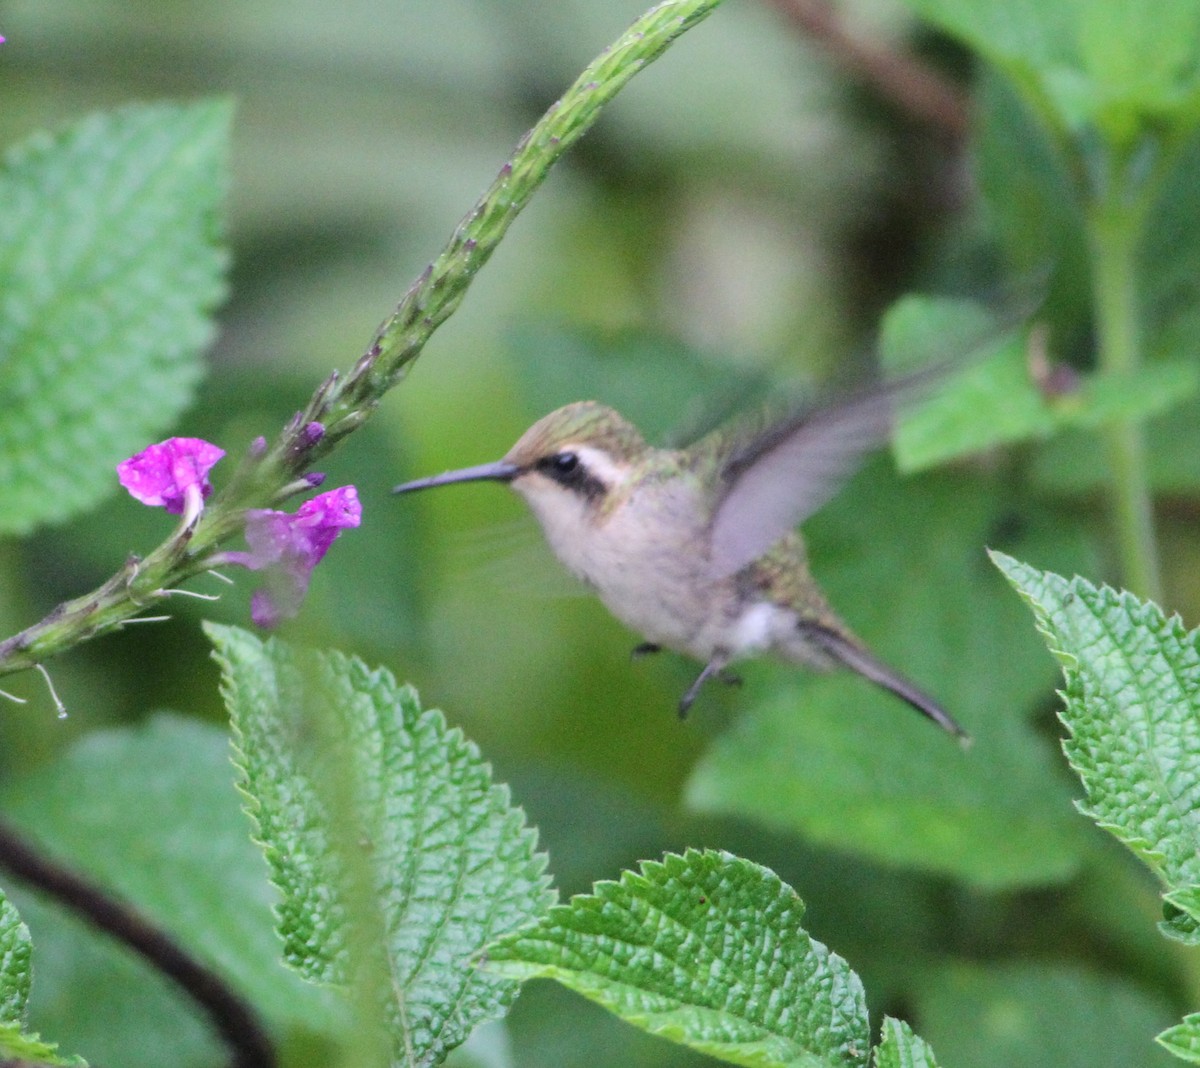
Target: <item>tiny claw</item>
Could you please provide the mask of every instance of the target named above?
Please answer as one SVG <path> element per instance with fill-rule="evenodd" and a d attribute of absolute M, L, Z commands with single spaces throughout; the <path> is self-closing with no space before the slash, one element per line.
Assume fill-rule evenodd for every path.
<path fill-rule="evenodd" d="M 656 654 L 663 649 L 660 645 L 650 642 L 641 642 L 631 650 L 631 660 L 635 660 L 648 655 Z"/>
<path fill-rule="evenodd" d="M 741 687 L 744 682 L 743 678 L 739 675 L 733 672 L 727 670 L 723 670 L 718 673 L 717 677 L 724 685 L 735 687 Z"/>
<path fill-rule="evenodd" d="M 715 677 L 722 678 L 726 673 L 725 668 L 730 658 L 728 653 L 722 650 L 718 650 L 714 654 L 712 659 L 708 662 L 695 680 L 682 697 L 678 707 L 678 713 L 681 720 L 686 718 L 688 711 L 696 699 L 703 685 L 710 679 Z"/>

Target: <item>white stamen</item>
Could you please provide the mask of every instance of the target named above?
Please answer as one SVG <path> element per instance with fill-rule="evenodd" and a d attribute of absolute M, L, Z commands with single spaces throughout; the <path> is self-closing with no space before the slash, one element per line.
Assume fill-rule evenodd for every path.
<path fill-rule="evenodd" d="M 43 665 L 39 663 L 34 665 L 35 669 L 42 675 L 56 708 L 57 712 L 57 718 L 61 720 L 66 719 L 68 715 L 67 709 L 58 694 L 55 688 L 48 672 Z"/>
<path fill-rule="evenodd" d="M 221 594 L 206 594 L 198 592 L 175 588 L 165 588 L 159 591 L 160 596 L 169 596 L 173 595 L 191 597 L 206 601 L 220 601 Z"/>

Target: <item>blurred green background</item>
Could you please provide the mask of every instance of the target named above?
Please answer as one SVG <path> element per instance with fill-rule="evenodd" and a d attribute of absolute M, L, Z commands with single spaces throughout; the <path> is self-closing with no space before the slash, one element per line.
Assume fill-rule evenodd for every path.
<path fill-rule="evenodd" d="M 840 679 L 793 770 L 810 815 L 797 835 L 783 793 L 746 810 L 693 768 L 719 737 L 729 753 L 778 714 L 791 718 L 820 683 L 763 665 L 746 665 L 744 691 L 709 688 L 685 725 L 673 707 L 698 667 L 672 655 L 629 663 L 634 637 L 559 575 L 517 499 L 487 484 L 397 500 L 387 490 L 406 478 L 499 458 L 528 424 L 555 405 L 591 396 L 620 406 L 658 440 L 771 390 L 806 387 L 865 358 L 882 308 L 911 288 L 993 292 L 998 258 L 963 147 L 865 90 L 767 4 L 733 0 L 627 88 L 541 191 L 403 385 L 328 464 L 329 485 L 357 484 L 365 521 L 332 549 L 288 638 L 338 647 L 388 667 L 475 739 L 541 832 L 559 890 L 575 893 L 641 859 L 688 846 L 723 847 L 775 868 L 809 904 L 807 927 L 863 975 L 872 1010 L 910 1018 L 950 1066 L 1155 1064 L 1165 1059 L 1148 1042 L 1200 994 L 1196 964 L 1156 934 L 1151 879 L 1070 809 L 1071 785 L 1053 739 L 1053 667 L 1016 602 L 981 554 L 985 542 L 1046 566 L 1107 577 L 1101 503 L 1087 490 L 1051 497 L 1032 451 L 905 483 L 880 459 L 813 525 L 813 564 L 850 622 L 933 691 L 963 696 L 981 743 L 967 759 L 907 710 Z M 127 101 L 229 94 L 237 101 L 229 231 L 234 263 L 209 373 L 178 433 L 207 437 L 235 454 L 259 434 L 272 435 L 333 367 L 346 368 L 532 123 L 592 57 L 644 8 L 640 0 L 352 0 L 337 6 L 267 0 L 83 0 L 68 4 L 2 0 L 0 143 Z M 56 721 L 35 676 L 5 684 L 31 701 L 0 716 L 0 771 L 10 782 L 49 766 L 82 737 L 169 709 L 219 724 L 224 716 L 199 619 L 247 620 L 245 581 L 216 604 L 184 603 L 169 624 L 137 627 L 75 651 L 52 667 L 70 718 Z M 116 490 L 110 499 L 90 516 L 0 548 L 0 625 L 8 634 L 105 578 L 129 552 L 151 549 L 170 527 Z M 1003 842 L 989 842 L 964 870 L 852 834 L 839 844 L 838 824 L 854 820 L 853 783 L 885 793 L 896 763 L 935 750 L 937 799 L 953 825 L 956 775 L 969 758 L 993 818 L 1015 835 L 1011 873 Z M 536 983 L 518 1001 L 506 1036 L 518 1065 L 683 1065 L 705 1060 L 635 1033 L 559 989 Z M 839 9 L 852 32 L 914 55 L 954 80 L 971 77 L 969 57 L 886 0 L 863 0 Z M 1182 496 L 1165 529 L 1172 607 L 1197 616 L 1192 500 Z M 34 1022 L 69 1047 L 81 1028 L 99 1060 L 121 1021 L 80 1021 L 65 993 Z M 31 920 L 48 990 L 67 970 L 57 919 Z M 170 1063 L 217 1063 L 199 1037 Z M 959 664 L 964 682 L 941 676 L 943 664 Z M 153 1002 L 164 1019 L 189 1010 Z"/>

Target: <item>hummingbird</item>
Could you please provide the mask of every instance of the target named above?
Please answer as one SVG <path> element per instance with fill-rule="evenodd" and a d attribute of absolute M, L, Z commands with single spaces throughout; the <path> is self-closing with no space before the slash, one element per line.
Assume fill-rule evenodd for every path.
<path fill-rule="evenodd" d="M 617 411 L 591 400 L 568 404 L 533 423 L 501 460 L 407 482 L 394 488 L 395 494 L 471 481 L 505 482 L 527 502 L 559 562 L 596 593 L 614 617 L 643 637 L 635 656 L 667 649 L 690 656 L 705 665 L 677 705 L 682 718 L 710 679 L 738 683 L 729 665 L 765 653 L 817 670 L 848 668 L 891 693 L 966 743 L 969 735 L 937 701 L 871 652 L 835 613 L 810 572 L 805 545 L 796 527 L 825 504 L 866 453 L 888 436 L 895 406 L 927 388 L 940 372 L 926 369 L 843 396 L 837 401 L 720 427 L 683 449 L 655 448 Z"/>

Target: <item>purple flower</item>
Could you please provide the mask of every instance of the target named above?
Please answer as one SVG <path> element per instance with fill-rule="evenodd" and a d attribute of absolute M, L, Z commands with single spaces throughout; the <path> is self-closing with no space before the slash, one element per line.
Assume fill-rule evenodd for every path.
<path fill-rule="evenodd" d="M 163 507 L 172 514 L 198 515 L 203 498 L 209 497 L 212 488 L 207 478 L 208 471 L 225 455 L 223 450 L 201 439 L 173 437 L 145 449 L 120 463 L 117 468 L 120 483 L 136 499 L 149 506 Z"/>
<path fill-rule="evenodd" d="M 226 553 L 226 562 L 242 564 L 252 570 L 264 572 L 265 585 L 253 594 L 251 608 L 252 619 L 259 626 L 269 628 L 296 614 L 308 588 L 312 572 L 343 528 L 358 527 L 361 521 L 361 506 L 354 486 L 345 486 L 319 495 L 306 502 L 293 514 L 272 510 L 251 510 L 246 513 L 245 534 L 249 553 Z"/>

